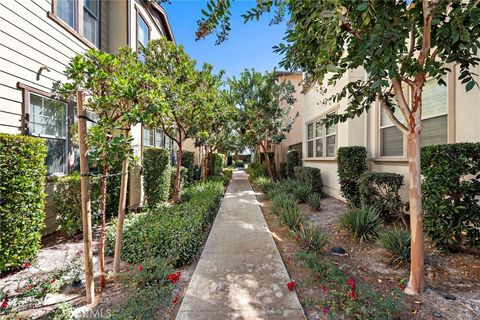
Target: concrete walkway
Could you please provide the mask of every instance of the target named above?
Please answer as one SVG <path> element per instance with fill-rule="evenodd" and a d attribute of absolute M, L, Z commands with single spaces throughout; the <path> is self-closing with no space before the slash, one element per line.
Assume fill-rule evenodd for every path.
<path fill-rule="evenodd" d="M 237 320 L 270 319 L 306 319 L 296 293 L 288 290 L 287 285 L 290 279 L 249 182 L 246 174 L 242 171 L 235 171 L 234 175 L 213 225 L 211 231 L 176 318 L 178 320 L 220 320 L 233 319 Z"/>

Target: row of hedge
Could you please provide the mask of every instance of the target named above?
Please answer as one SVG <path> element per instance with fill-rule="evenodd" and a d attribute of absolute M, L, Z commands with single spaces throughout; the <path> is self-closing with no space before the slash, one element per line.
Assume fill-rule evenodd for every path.
<path fill-rule="evenodd" d="M 202 243 L 204 228 L 212 221 L 220 203 L 224 190 L 223 181 L 210 181 L 206 183 L 200 183 L 187 188 L 182 193 L 182 202 L 178 205 L 149 208 L 146 212 L 129 216 L 125 220 L 123 235 L 122 259 L 127 262 L 138 263 L 149 257 L 156 257 L 166 261 L 173 266 L 179 266 L 191 261 L 197 253 Z M 111 255 L 114 251 L 116 230 L 116 222 L 107 229 L 106 244 L 106 253 Z"/>

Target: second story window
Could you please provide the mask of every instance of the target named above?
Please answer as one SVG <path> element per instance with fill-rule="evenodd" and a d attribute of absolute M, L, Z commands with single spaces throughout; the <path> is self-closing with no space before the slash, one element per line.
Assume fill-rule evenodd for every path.
<path fill-rule="evenodd" d="M 92 47 L 92 45 L 99 47 L 100 41 L 100 0 L 53 0 L 52 10 L 53 9 L 49 16 L 51 18 L 84 43 Z"/>
<path fill-rule="evenodd" d="M 144 61 L 144 57 L 140 50 L 142 48 L 147 46 L 148 42 L 150 39 L 150 29 L 147 24 L 144 18 L 138 13 L 137 14 L 137 52 L 139 52 L 139 56 L 141 61 Z"/>
<path fill-rule="evenodd" d="M 335 157 L 336 153 L 336 125 L 327 126 L 321 122 L 326 117 L 323 116 L 307 124 L 307 158 L 331 158 Z"/>
<path fill-rule="evenodd" d="M 83 34 L 89 41 L 98 46 L 99 24 L 99 0 L 84 0 L 83 9 Z"/>

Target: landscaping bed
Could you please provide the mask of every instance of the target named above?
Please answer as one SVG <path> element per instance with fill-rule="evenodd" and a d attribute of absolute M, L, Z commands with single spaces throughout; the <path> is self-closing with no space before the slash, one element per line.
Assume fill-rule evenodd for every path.
<path fill-rule="evenodd" d="M 387 252 L 379 245 L 372 241 L 362 243 L 352 240 L 349 235 L 338 227 L 338 219 L 346 209 L 345 203 L 330 197 L 323 197 L 320 210 L 312 210 L 307 204 L 299 204 L 301 210 L 307 214 L 308 220 L 325 229 L 331 236 L 329 243 L 321 253 L 317 255 L 314 262 L 316 266 L 330 262 L 345 274 L 350 276 L 359 286 L 364 285 L 383 296 L 389 297 L 397 293 L 399 299 L 397 316 L 391 318 L 408 319 L 480 319 L 480 258 L 472 254 L 463 253 L 451 254 L 443 254 L 435 250 L 431 245 L 427 246 L 426 260 L 427 282 L 428 287 L 425 293 L 420 296 L 408 296 L 401 293 L 409 274 L 408 264 L 390 265 Z M 292 279 L 298 282 L 297 290 L 301 302 L 309 319 L 335 318 L 345 314 L 345 310 L 335 313 L 335 306 L 332 308 L 332 297 L 327 296 L 329 288 L 324 284 L 332 282 L 328 279 L 322 278 L 310 267 L 304 266 L 308 256 L 304 247 L 293 232 L 282 224 L 279 216 L 270 212 L 271 201 L 259 193 L 258 198 L 261 204 L 264 215 Z M 332 255 L 329 251 L 333 246 L 345 248 L 347 256 Z M 361 313 L 351 309 L 348 318 L 357 319 L 366 319 Z"/>

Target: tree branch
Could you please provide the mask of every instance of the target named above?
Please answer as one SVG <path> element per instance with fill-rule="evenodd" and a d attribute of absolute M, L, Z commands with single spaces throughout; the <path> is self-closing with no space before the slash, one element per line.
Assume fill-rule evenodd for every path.
<path fill-rule="evenodd" d="M 408 135 L 408 128 L 397 119 L 391 109 L 389 108 L 388 107 L 385 101 L 381 96 L 379 93 L 378 97 L 381 106 L 385 111 L 386 112 L 388 117 L 394 124 L 403 134 Z"/>
<path fill-rule="evenodd" d="M 432 20 L 431 9 L 429 0 L 423 0 L 423 12 L 424 22 L 423 33 L 422 48 L 419 55 L 418 60 L 419 64 L 423 67 L 428 56 L 430 52 L 431 46 L 431 26 Z"/>
<path fill-rule="evenodd" d="M 404 119 L 409 119 L 411 112 L 407 102 L 404 95 L 402 86 L 400 81 L 396 79 L 392 79 L 392 85 L 394 89 L 394 94 L 398 104 L 398 106 L 403 115 Z"/>

